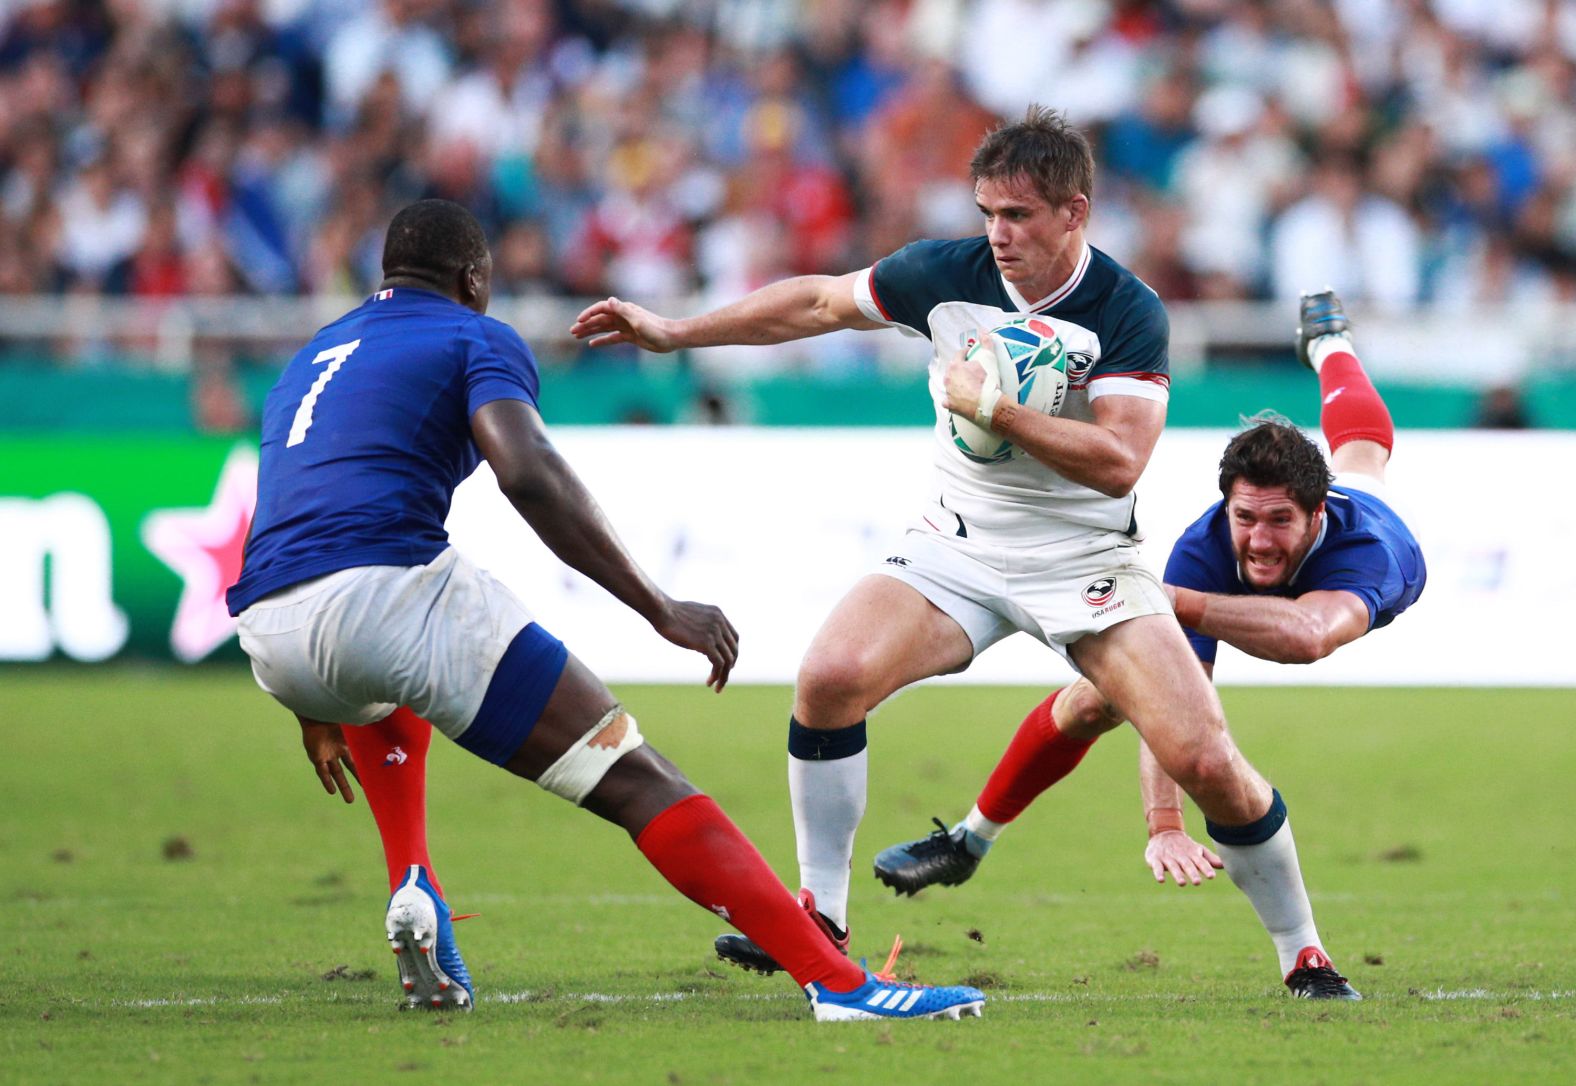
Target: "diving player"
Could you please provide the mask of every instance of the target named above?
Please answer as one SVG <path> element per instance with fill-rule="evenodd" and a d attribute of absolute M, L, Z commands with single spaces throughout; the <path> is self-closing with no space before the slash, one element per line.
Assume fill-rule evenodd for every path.
<path fill-rule="evenodd" d="M 1290 971 L 1313 921 L 1281 798 L 1236 750 L 1214 689 L 1197 664 L 1162 586 L 1137 555 L 1133 490 L 1163 428 L 1168 391 L 1167 316 L 1155 292 L 1085 240 L 1095 165 L 1086 137 L 1053 111 L 1032 106 L 1023 120 L 987 133 L 969 163 L 985 233 L 959 241 L 917 241 L 869 268 L 838 277 L 805 276 L 768 285 L 717 311 L 675 321 L 613 297 L 586 308 L 570 331 L 596 346 L 627 342 L 657 352 L 730 344 L 781 342 L 836 330 L 891 327 L 931 339 L 931 392 L 936 406 L 934 499 L 887 560 L 850 590 L 816 635 L 800 667 L 788 731 L 789 781 L 804 898 L 839 944 L 845 945 L 850 861 L 866 798 L 866 715 L 909 682 L 966 668 L 976 653 L 1020 630 L 1062 653 L 1132 720 L 1164 768 L 1202 807 L 1229 869 L 1260 914 L 1295 917 L 1294 931 L 1272 933 Z M 1015 399 L 984 393 L 984 371 L 961 350 L 978 331 L 1029 312 L 1054 326 L 1071 360 L 1066 404 L 1058 417 L 1022 409 Z M 967 460 L 949 439 L 948 412 L 968 417 L 1011 440 L 1022 453 L 1003 464 Z M 716 946 L 723 958 L 764 972 L 779 967 L 768 951 L 736 936 L 722 936 Z"/>
<path fill-rule="evenodd" d="M 1389 623 L 1419 598 L 1427 578 L 1423 555 L 1412 533 L 1394 509 L 1383 479 L 1395 436 L 1390 414 L 1356 358 L 1343 306 L 1329 290 L 1302 297 L 1297 355 L 1319 375 L 1322 431 L 1331 450 L 1332 477 L 1319 448 L 1297 429 L 1278 420 L 1263 420 L 1232 438 L 1219 465 L 1221 499 L 1183 533 L 1171 552 L 1165 575 L 1166 589 L 1203 668 L 1212 673 L 1220 639 L 1254 656 L 1285 663 L 1310 663 Z M 1123 717 L 1086 678 L 1042 702 L 1024 721 L 967 817 L 951 829 L 883 850 L 875 860 L 875 874 L 901 894 L 936 884 L 957 885 L 971 876 L 997 836 L 1033 799 L 1073 769 L 1097 736 L 1121 723 Z M 1169 874 L 1179 886 L 1213 877 L 1222 860 L 1183 831 L 1181 791 L 1141 742 L 1141 787 L 1150 836 L 1145 858 L 1159 883 Z"/>
<path fill-rule="evenodd" d="M 298 717 L 309 759 L 327 791 L 352 795 L 342 769 L 349 752 L 340 726 L 366 726 L 405 706 L 467 750 L 625 829 L 646 858 L 684 895 L 735 924 L 782 960 L 821 1020 L 977 1015 L 984 997 L 976 988 L 904 985 L 867 973 L 837 952 L 723 811 L 645 742 L 634 716 L 505 588 L 450 547 L 443 525 L 455 488 L 485 457 L 505 495 L 552 552 L 646 618 L 665 640 L 703 654 L 712 666 L 707 684 L 720 692 L 736 660 L 738 634 L 718 608 L 667 597 L 634 563 L 583 484 L 553 449 L 537 412 L 538 375 L 534 357 L 511 327 L 487 317 L 492 263 L 479 222 L 457 203 L 425 199 L 396 214 L 385 238 L 382 288 L 359 307 L 319 331 L 285 368 L 264 409 L 257 508 L 241 574 L 227 598 L 259 685 Z M 450 910 L 422 865 L 413 864 L 389 903 L 385 927 L 411 1004 L 470 1008 L 474 989 L 453 940 Z"/>

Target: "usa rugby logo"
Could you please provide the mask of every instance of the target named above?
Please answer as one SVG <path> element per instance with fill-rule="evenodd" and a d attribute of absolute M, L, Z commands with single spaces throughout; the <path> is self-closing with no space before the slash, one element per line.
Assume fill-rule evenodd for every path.
<path fill-rule="evenodd" d="M 1092 355 L 1081 352 L 1068 352 L 1066 369 L 1069 385 L 1079 387 L 1085 384 L 1094 362 Z"/>
<path fill-rule="evenodd" d="M 1116 583 L 1113 577 L 1103 577 L 1090 583 L 1082 592 L 1082 598 L 1090 606 L 1097 609 L 1103 607 L 1109 603 L 1115 595 Z"/>

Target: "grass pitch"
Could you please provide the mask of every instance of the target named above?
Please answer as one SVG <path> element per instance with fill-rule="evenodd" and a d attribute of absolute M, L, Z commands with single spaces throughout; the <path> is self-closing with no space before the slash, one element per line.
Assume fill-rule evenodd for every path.
<path fill-rule="evenodd" d="M 980 983 L 992 997 L 981 1021 L 817 1026 L 791 981 L 743 975 L 711 957 L 718 921 L 672 893 L 619 832 L 437 740 L 430 789 L 434 860 L 457 908 L 484 914 L 459 930 L 481 1000 L 475 1015 L 396 1014 L 395 969 L 380 934 L 386 884 L 369 813 L 324 796 L 300 753 L 294 724 L 238 671 L 57 670 L 0 672 L 5 859 L 0 894 L 12 934 L 0 956 L 0 1082 L 398 1082 L 405 1078 L 556 1083 L 953 1082 L 1576 1082 L 1576 879 L 1570 848 L 1576 756 L 1576 695 L 1569 691 L 1228 689 L 1224 701 L 1242 747 L 1287 796 L 1321 930 L 1338 963 L 1368 999 L 1357 1006 L 1293 1002 L 1279 986 L 1273 951 L 1246 902 L 1223 878 L 1201 889 L 1156 888 L 1143 865 L 1134 738 L 1126 729 L 1103 739 L 1077 773 L 1019 820 L 970 884 L 898 901 L 867 873 L 878 848 L 925 832 L 929 816 L 959 817 L 1036 691 L 931 687 L 896 698 L 872 723 L 870 809 L 857 844 L 852 912 L 855 952 L 880 962 L 895 931 L 907 941 L 906 963 L 924 979 Z M 717 797 L 793 887 L 796 874 L 782 752 L 787 690 L 735 688 L 718 698 L 698 688 L 622 688 L 651 740 Z"/>

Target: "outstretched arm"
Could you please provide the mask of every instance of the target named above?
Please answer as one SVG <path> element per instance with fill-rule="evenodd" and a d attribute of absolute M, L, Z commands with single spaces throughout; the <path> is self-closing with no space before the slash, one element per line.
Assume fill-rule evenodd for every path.
<path fill-rule="evenodd" d="M 1365 634 L 1370 626 L 1368 608 L 1356 594 L 1343 590 L 1313 591 L 1292 599 L 1264 596 L 1241 596 L 1206 593 L 1191 589 L 1167 586 L 1180 623 L 1202 634 L 1229 643 L 1249 655 L 1281 663 L 1312 663 Z"/>
<path fill-rule="evenodd" d="M 632 303 L 615 298 L 604 299 L 583 310 L 569 331 L 577 338 L 587 339 L 593 348 L 628 342 L 651 352 L 663 353 L 683 348 L 696 348 L 734 344 L 759 345 L 780 343 L 848 328 L 873 330 L 884 326 L 865 317 L 855 301 L 854 285 L 859 272 L 839 276 L 803 276 L 780 281 L 761 288 L 728 305 L 708 313 L 685 319 L 665 318 Z"/>
<path fill-rule="evenodd" d="M 484 404 L 471 418 L 472 431 L 479 449 L 492 468 L 502 492 L 552 552 L 566 564 L 584 574 L 643 617 L 668 641 L 704 654 L 713 666 L 707 684 L 720 692 L 737 657 L 738 633 L 717 607 L 674 600 L 656 586 L 631 557 L 592 495 L 550 442 L 537 410 L 521 400 L 503 399 Z"/>
<path fill-rule="evenodd" d="M 992 413 L 989 427 L 1067 479 L 1115 498 L 1130 494 L 1146 466 L 1165 423 L 1166 404 L 1136 396 L 1108 395 L 1092 400 L 1092 423 L 1054 416 L 1022 407 L 1012 397 L 1002 397 Z M 950 361 L 945 376 L 945 409 L 966 416 L 977 416 L 984 377 L 983 368 L 960 352 Z"/>
<path fill-rule="evenodd" d="M 1215 870 L 1224 866 L 1219 856 L 1186 834 L 1183 817 L 1184 791 L 1164 771 L 1141 736 L 1139 742 L 1141 794 L 1149 836 L 1144 857 L 1158 883 L 1164 884 L 1168 872 L 1178 886 L 1199 885 L 1203 879 L 1213 879 Z M 1206 662 L 1203 666 L 1207 674 L 1212 675 L 1213 665 Z"/>

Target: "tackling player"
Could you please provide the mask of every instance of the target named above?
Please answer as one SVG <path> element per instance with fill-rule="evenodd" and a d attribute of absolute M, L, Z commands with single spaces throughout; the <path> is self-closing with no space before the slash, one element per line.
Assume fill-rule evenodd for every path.
<path fill-rule="evenodd" d="M 977 989 L 903 985 L 869 974 L 837 953 L 723 811 L 647 744 L 632 714 L 506 588 L 450 547 L 443 525 L 455 488 L 485 457 L 509 501 L 554 554 L 638 612 L 668 641 L 703 654 L 712 665 L 707 685 L 722 690 L 737 656 L 737 632 L 715 606 L 672 600 L 633 562 L 590 494 L 552 447 L 537 411 L 538 374 L 533 356 L 512 328 L 487 316 L 492 263 L 479 222 L 457 203 L 424 199 L 395 215 L 385 240 L 382 288 L 362 305 L 324 328 L 290 361 L 264 405 L 257 509 L 241 575 L 227 597 L 259 685 L 298 717 L 309 757 L 326 791 L 352 797 L 342 769 L 349 752 L 341 729 L 380 721 L 404 705 L 467 750 L 625 829 L 648 861 L 684 895 L 732 922 L 781 959 L 805 992 L 817 1020 L 977 1015 L 984 997 Z M 474 991 L 453 939 L 450 910 L 423 866 L 414 864 L 390 900 L 385 928 L 412 1004 L 470 1008 Z"/>
<path fill-rule="evenodd" d="M 1296 917 L 1292 930 L 1271 929 L 1288 973 L 1314 930 L 1283 801 L 1235 748 L 1214 689 L 1190 649 L 1163 587 L 1138 556 L 1133 491 L 1163 427 L 1168 393 L 1167 316 L 1155 292 L 1085 240 L 1095 164 L 1086 138 L 1055 112 L 1032 106 L 1023 120 L 986 134 L 969 164 L 985 234 L 959 241 L 917 241 L 869 268 L 838 277 L 806 276 L 774 283 L 714 312 L 675 321 L 613 297 L 587 307 L 571 330 L 595 346 L 626 342 L 657 352 L 729 344 L 781 342 L 837 330 L 894 327 L 932 340 L 931 389 L 936 408 L 934 500 L 889 558 L 838 603 L 808 649 L 799 671 L 788 732 L 789 780 L 804 898 L 833 942 L 847 945 L 847 898 L 854 836 L 866 803 L 866 716 L 909 682 L 966 668 L 975 654 L 1014 632 L 1026 632 L 1063 654 L 1131 719 L 1161 765 L 1202 807 L 1231 874 L 1262 916 Z M 961 349 L 979 331 L 1030 312 L 1054 326 L 1069 356 L 1069 389 L 1059 417 L 1024 409 L 1010 396 L 981 404 L 984 373 Z M 1013 442 L 1025 454 L 1002 463 L 973 463 L 951 443 L 948 413 L 969 417 Z M 724 959 L 766 972 L 780 965 L 767 950 L 734 935 L 716 943 Z"/>
<path fill-rule="evenodd" d="M 1383 480 L 1395 437 L 1390 414 L 1354 354 L 1348 321 L 1338 298 L 1329 290 L 1302 297 L 1297 354 L 1320 377 L 1322 431 L 1331 450 L 1332 477 L 1319 448 L 1292 425 L 1265 419 L 1231 439 L 1219 464 L 1221 498 L 1186 530 L 1173 548 L 1165 573 L 1166 589 L 1199 659 L 1211 675 L 1221 639 L 1253 656 L 1284 663 L 1311 663 L 1391 621 L 1419 598 L 1427 576 L 1423 556 L 1413 535 L 1393 508 Z M 876 877 L 902 894 L 936 884 L 956 885 L 968 879 L 1002 830 L 1040 794 L 1073 769 L 1097 736 L 1123 722 L 1120 712 L 1083 678 L 1054 694 L 1027 716 L 967 817 L 953 828 L 886 849 L 874 861 Z M 1141 741 L 1141 787 L 1150 836 L 1145 858 L 1159 883 L 1169 873 L 1179 886 L 1213 877 L 1222 860 L 1183 831 L 1182 792 Z"/>

